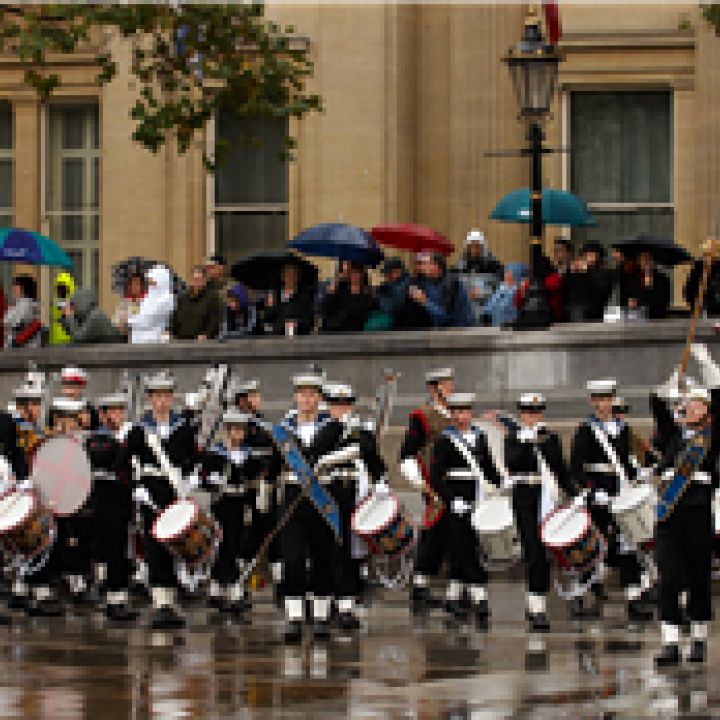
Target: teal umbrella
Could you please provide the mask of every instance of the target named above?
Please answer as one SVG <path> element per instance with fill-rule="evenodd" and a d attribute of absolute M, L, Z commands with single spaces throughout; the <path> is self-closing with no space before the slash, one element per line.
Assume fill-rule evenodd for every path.
<path fill-rule="evenodd" d="M 73 262 L 61 247 L 51 239 L 36 232 L 14 228 L 0 230 L 0 261 L 13 262 L 60 267 L 65 269 L 72 270 Z"/>
<path fill-rule="evenodd" d="M 542 221 L 544 225 L 560 225 L 574 227 L 582 227 L 595 226 L 596 222 L 587 205 L 581 198 L 569 192 L 550 188 L 542 190 Z M 490 215 L 491 219 L 514 223 L 530 223 L 530 188 L 521 188 L 511 192 L 500 200 Z"/>

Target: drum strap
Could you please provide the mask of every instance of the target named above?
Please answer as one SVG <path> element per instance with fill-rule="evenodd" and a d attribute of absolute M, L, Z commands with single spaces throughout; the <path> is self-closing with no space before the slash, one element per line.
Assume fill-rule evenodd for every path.
<path fill-rule="evenodd" d="M 604 429 L 598 424 L 594 422 L 589 425 L 592 433 L 605 454 L 611 465 L 612 465 L 619 480 L 620 490 L 622 490 L 627 486 L 629 481 L 625 468 L 621 462 Z"/>
<path fill-rule="evenodd" d="M 552 471 L 540 449 L 535 444 L 533 448 L 537 461 L 541 477 L 540 522 L 556 507 L 560 497 L 559 489 L 555 475 Z"/>
<path fill-rule="evenodd" d="M 468 465 L 476 480 L 477 488 L 476 500 L 481 500 L 485 497 L 494 493 L 486 479 L 484 473 L 480 467 L 467 444 L 458 433 L 453 429 L 449 428 L 444 432 L 461 455 Z"/>

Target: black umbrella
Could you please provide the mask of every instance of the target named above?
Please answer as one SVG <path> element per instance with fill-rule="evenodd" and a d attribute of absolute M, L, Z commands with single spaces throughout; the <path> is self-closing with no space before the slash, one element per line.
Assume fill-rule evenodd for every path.
<path fill-rule="evenodd" d="M 657 264 L 672 266 L 693 261 L 692 255 L 684 248 L 666 238 L 642 233 L 625 238 L 612 244 L 613 248 L 632 258 L 642 252 L 649 252 Z"/>
<path fill-rule="evenodd" d="M 149 269 L 157 265 L 162 265 L 169 268 L 172 278 L 172 287 L 174 295 L 181 295 L 185 293 L 186 289 L 186 283 L 178 276 L 176 272 L 165 263 L 139 256 L 133 256 L 114 264 L 111 269 L 111 288 L 113 292 L 119 295 L 124 296 L 127 289 L 128 278 L 134 275 L 139 275 L 144 278 Z"/>
<path fill-rule="evenodd" d="M 231 271 L 232 277 L 236 280 L 255 290 L 265 290 L 279 287 L 282 268 L 286 265 L 291 264 L 295 265 L 300 271 L 299 287 L 305 287 L 317 284 L 318 270 L 312 263 L 288 251 L 267 251 L 258 253 L 242 259 L 233 264 Z"/>

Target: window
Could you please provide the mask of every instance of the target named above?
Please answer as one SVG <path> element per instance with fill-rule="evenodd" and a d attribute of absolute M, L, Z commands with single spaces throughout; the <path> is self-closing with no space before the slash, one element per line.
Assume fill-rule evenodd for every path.
<path fill-rule="evenodd" d="M 287 133 L 287 120 L 280 118 L 241 118 L 232 111 L 219 111 L 216 121 L 216 142 L 226 144 L 224 154 L 214 176 L 214 233 L 215 251 L 225 256 L 230 263 L 242 256 L 263 250 L 283 248 L 287 242 L 288 182 L 288 165 L 282 154 Z M 258 137 L 260 144 L 249 144 L 247 138 Z"/>
<path fill-rule="evenodd" d="M 59 243 L 66 251 L 74 263 L 73 275 L 78 286 L 98 290 L 99 242 L 99 177 L 100 163 L 99 140 L 99 110 L 97 104 L 50 105 L 48 117 L 46 214 L 49 220 L 49 236 Z"/>
<path fill-rule="evenodd" d="M 12 107 L 9 102 L 3 101 L 0 105 L 0 228 L 13 227 L 13 150 L 14 146 L 13 129 L 13 116 Z"/>
<path fill-rule="evenodd" d="M 672 93 L 663 91 L 573 92 L 570 107 L 571 183 L 573 192 L 581 196 L 590 206 L 598 222 L 597 227 L 577 230 L 572 234 L 579 243 L 594 241 L 608 244 L 623 237 L 642 232 L 656 234 L 672 240 L 674 233 L 673 176 L 673 132 Z"/>

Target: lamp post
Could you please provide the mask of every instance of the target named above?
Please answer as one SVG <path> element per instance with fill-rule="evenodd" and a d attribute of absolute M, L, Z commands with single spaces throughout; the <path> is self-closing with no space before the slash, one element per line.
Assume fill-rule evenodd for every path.
<path fill-rule="evenodd" d="M 549 113 L 554 95 L 561 56 L 554 45 L 545 42 L 535 9 L 531 7 L 526 17 L 523 36 L 520 42 L 510 47 L 503 59 L 509 69 L 521 117 L 526 122 L 528 146 L 520 153 L 531 158 L 530 186 L 531 190 L 530 222 L 531 232 L 531 244 L 529 261 L 530 273 L 530 285 L 525 304 L 522 310 L 520 324 L 525 327 L 548 327 L 551 319 L 544 289 L 537 275 L 538 263 L 542 255 L 543 222 L 542 217 L 542 155 L 553 151 L 543 146 L 544 137 L 542 123 Z"/>

